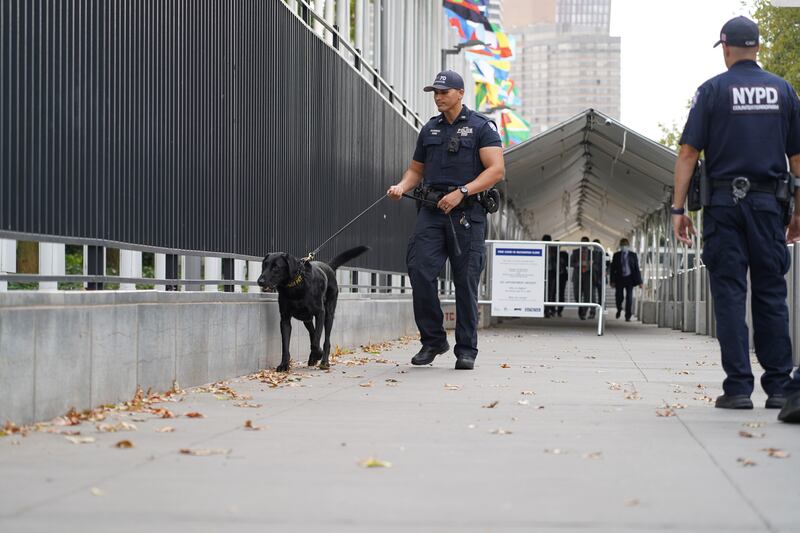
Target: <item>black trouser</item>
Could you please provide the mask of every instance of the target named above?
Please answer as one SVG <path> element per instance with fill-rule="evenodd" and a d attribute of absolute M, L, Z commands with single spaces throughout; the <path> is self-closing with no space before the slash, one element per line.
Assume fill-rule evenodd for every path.
<path fill-rule="evenodd" d="M 557 270 L 548 270 L 547 275 L 547 301 L 556 301 L 557 283 L 556 279 L 557 275 Z M 556 312 L 556 306 L 551 305 L 545 307 L 545 316 L 553 316 Z"/>
<path fill-rule="evenodd" d="M 616 284 L 616 307 L 618 311 L 622 311 L 623 298 L 625 301 L 625 318 L 630 319 L 632 315 L 633 293 L 634 283 L 633 276 L 620 277 Z"/>
<path fill-rule="evenodd" d="M 479 278 L 484 267 L 485 249 L 486 214 L 482 206 L 475 204 L 465 209 L 472 224 L 469 229 L 458 223 L 460 210 L 447 215 L 439 209 L 423 207 L 419 211 L 414 234 L 409 242 L 407 254 L 408 273 L 411 281 L 414 313 L 423 346 L 440 346 L 446 342 L 446 333 L 443 326 L 443 314 L 438 296 L 437 279 L 448 259 L 452 268 L 454 285 L 456 290 L 456 344 L 454 350 L 456 357 L 477 357 L 478 294 Z M 456 255 L 455 243 L 448 217 L 452 215 L 462 255 Z"/>
<path fill-rule="evenodd" d="M 765 193 L 752 192 L 735 206 L 712 205 L 703 209 L 703 247 L 702 258 L 709 272 L 723 369 L 727 376 L 723 384 L 724 392 L 729 395 L 750 395 L 754 387 L 754 377 L 751 369 L 748 328 L 746 321 L 747 277 L 749 269 L 752 292 L 751 303 L 756 357 L 764 371 L 760 384 L 768 395 L 800 393 L 800 373 L 795 372 L 794 379 L 790 377 L 793 365 L 787 306 L 787 289 L 785 277 L 790 265 L 790 257 L 785 241 L 785 231 L 778 202 L 773 196 Z M 714 191 L 716 197 L 724 191 Z"/>
<path fill-rule="evenodd" d="M 591 281 L 591 274 L 589 271 L 581 273 L 577 268 L 573 270 L 573 287 L 576 302 L 587 303 L 591 301 L 590 291 Z M 578 310 L 579 317 L 584 318 L 587 313 L 587 307 L 579 307 Z"/>
<path fill-rule="evenodd" d="M 568 272 L 562 272 L 559 278 L 559 295 L 558 302 L 565 302 L 566 287 L 568 282 Z M 564 310 L 564 306 L 558 306 L 556 310 L 557 313 L 561 314 Z"/>

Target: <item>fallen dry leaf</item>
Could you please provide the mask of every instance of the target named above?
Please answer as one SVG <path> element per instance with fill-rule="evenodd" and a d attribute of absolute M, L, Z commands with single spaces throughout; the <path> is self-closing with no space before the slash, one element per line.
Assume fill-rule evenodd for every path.
<path fill-rule="evenodd" d="M 506 363 L 503 363 L 499 366 L 502 368 L 506 369 L 511 367 L 510 365 Z"/>
<path fill-rule="evenodd" d="M 258 408 L 262 407 L 262 404 L 247 402 L 248 401 L 244 401 L 242 402 L 236 402 L 231 405 L 233 405 L 237 407 L 246 408 Z"/>
<path fill-rule="evenodd" d="M 521 395 L 535 395 L 535 391 L 525 390 L 520 392 Z"/>
<path fill-rule="evenodd" d="M 179 453 L 188 455 L 199 456 L 222 455 L 227 455 L 232 451 L 229 449 L 195 449 L 183 448 L 179 450 Z"/>
<path fill-rule="evenodd" d="M 491 434 L 502 435 L 508 435 L 514 433 L 511 431 L 500 428 L 497 429 L 493 430 L 492 429 Z"/>
<path fill-rule="evenodd" d="M 264 426 L 262 426 L 254 425 L 251 420 L 246 420 L 244 424 L 244 428 L 249 430 L 258 431 L 264 429 Z"/>
<path fill-rule="evenodd" d="M 97 430 L 103 432 L 137 431 L 137 427 L 133 424 L 128 423 L 123 421 L 120 421 L 115 424 L 97 424 L 96 427 Z"/>
<path fill-rule="evenodd" d="M 92 487 L 90 490 L 91 495 L 96 496 L 103 496 L 106 494 L 103 490 L 96 487 Z"/>
<path fill-rule="evenodd" d="M 445 383 L 447 384 L 444 384 L 444 388 L 447 390 L 456 391 L 461 390 L 462 386 L 461 385 L 449 384 Z"/>
<path fill-rule="evenodd" d="M 562 450 L 557 448 L 553 449 L 545 449 L 544 452 L 548 454 L 556 455 L 560 455 L 566 453 Z"/>
<path fill-rule="evenodd" d="M 743 426 L 748 428 L 757 429 L 766 426 L 766 422 L 748 422 L 743 424 Z"/>
<path fill-rule="evenodd" d="M 500 401 L 496 400 L 494 401 L 493 401 L 488 404 L 482 406 L 483 408 L 487 408 L 491 409 L 496 407 L 499 403 L 499 402 Z"/>
<path fill-rule="evenodd" d="M 93 437 L 66 436 L 65 439 L 74 444 L 80 444 L 93 443 L 96 439 Z"/>
<path fill-rule="evenodd" d="M 657 409 L 655 414 L 659 417 L 672 417 L 676 416 L 676 413 L 670 408 L 666 408 L 662 409 Z"/>
<path fill-rule="evenodd" d="M 636 391 L 632 391 L 634 392 L 626 392 L 623 397 L 627 400 L 641 400 L 642 398 L 640 394 Z"/>
<path fill-rule="evenodd" d="M 753 433 L 748 431 L 742 430 L 739 431 L 739 436 L 746 438 L 761 438 L 765 437 L 765 434 L 761 433 Z"/>
<path fill-rule="evenodd" d="M 121 440 L 114 445 L 114 447 L 123 449 L 127 449 L 132 448 L 134 447 L 131 441 L 129 440 Z"/>
<path fill-rule="evenodd" d="M 583 460 L 584 459 L 589 459 L 591 460 L 602 459 L 602 452 L 593 452 L 589 453 L 586 453 L 582 455 Z"/>
<path fill-rule="evenodd" d="M 165 427 L 155 428 L 155 431 L 161 433 L 167 433 L 174 432 L 176 428 L 169 426 L 163 426 Z"/>
<path fill-rule="evenodd" d="M 761 450 L 767 452 L 769 457 L 778 458 L 790 458 L 790 453 L 784 451 L 776 448 L 766 448 Z"/>
<path fill-rule="evenodd" d="M 205 415 L 201 414 L 203 413 L 195 412 L 190 412 L 183 415 L 189 418 L 205 418 Z"/>
<path fill-rule="evenodd" d="M 360 383 L 359 385 L 360 387 L 367 388 L 371 388 L 373 385 L 372 381 L 368 381 L 370 382 Z"/>
<path fill-rule="evenodd" d="M 756 462 L 750 459 L 740 457 L 736 460 L 745 467 L 752 466 L 756 466 L 757 464 Z"/>
<path fill-rule="evenodd" d="M 636 498 L 632 499 L 630 499 L 625 501 L 625 506 L 632 507 L 639 506 L 640 504 L 640 500 Z"/>
<path fill-rule="evenodd" d="M 524 400 L 518 400 L 517 404 L 518 403 L 520 405 L 529 405 L 529 400 Z"/>
<path fill-rule="evenodd" d="M 622 388 L 623 387 L 619 384 L 614 382 L 607 382 L 609 385 L 609 389 L 612 390 L 621 390 Z"/>
<path fill-rule="evenodd" d="M 359 463 L 361 467 L 368 468 L 390 468 L 392 465 L 392 463 L 385 461 L 372 457 L 363 460 Z"/>

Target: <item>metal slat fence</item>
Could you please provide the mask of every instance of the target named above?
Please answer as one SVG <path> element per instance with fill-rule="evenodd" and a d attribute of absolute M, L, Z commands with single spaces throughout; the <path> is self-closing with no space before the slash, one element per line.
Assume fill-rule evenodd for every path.
<path fill-rule="evenodd" d="M 195 254 L 258 257 L 276 249 L 303 256 L 396 180 L 412 153 L 419 119 L 403 105 L 391 88 L 337 37 L 334 49 L 308 28 L 310 12 L 303 21 L 278 1 L 244 0 L 87 1 L 5 0 L 0 7 L 0 237 L 153 250 L 190 251 Z M 365 243 L 374 249 L 353 264 L 386 272 L 405 270 L 405 240 L 413 225 L 414 212 L 409 204 L 386 202 L 331 244 L 329 253 Z"/>

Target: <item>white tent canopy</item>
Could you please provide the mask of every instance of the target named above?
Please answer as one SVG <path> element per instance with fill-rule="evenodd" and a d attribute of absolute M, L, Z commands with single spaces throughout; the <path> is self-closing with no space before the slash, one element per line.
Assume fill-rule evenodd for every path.
<path fill-rule="evenodd" d="M 509 149 L 505 154 L 507 193 L 527 233 L 537 238 L 546 233 L 559 240 L 577 240 L 581 235 L 601 239 L 606 246 L 630 233 L 640 220 L 670 201 L 676 155 L 673 151 L 637 133 L 596 111 L 590 109 L 567 121 Z"/>

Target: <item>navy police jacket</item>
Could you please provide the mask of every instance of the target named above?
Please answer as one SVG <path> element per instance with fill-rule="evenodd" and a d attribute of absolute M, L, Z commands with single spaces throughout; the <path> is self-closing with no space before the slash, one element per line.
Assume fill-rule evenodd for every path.
<path fill-rule="evenodd" d="M 689 145 L 700 151 L 705 150 L 708 177 L 715 179 L 732 179 L 741 175 L 754 180 L 775 179 L 787 171 L 786 157 L 800 153 L 800 102 L 792 86 L 784 79 L 761 69 L 755 61 L 746 60 L 735 63 L 728 71 L 707 81 L 697 90 L 680 143 Z"/>
<path fill-rule="evenodd" d="M 495 124 L 486 116 L 462 106 L 461 112 L 453 124 L 449 124 L 443 114 L 437 115 L 424 125 L 419 134 L 413 159 L 424 164 L 424 184 L 435 187 L 462 186 L 474 180 L 485 168 L 480 160 L 479 153 L 480 148 L 489 147 L 503 147 Z M 458 151 L 447 150 L 454 143 L 453 139 L 458 139 Z"/>

